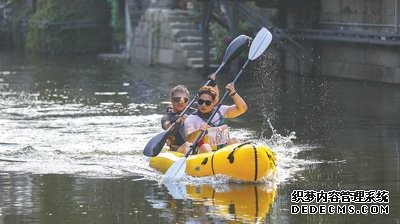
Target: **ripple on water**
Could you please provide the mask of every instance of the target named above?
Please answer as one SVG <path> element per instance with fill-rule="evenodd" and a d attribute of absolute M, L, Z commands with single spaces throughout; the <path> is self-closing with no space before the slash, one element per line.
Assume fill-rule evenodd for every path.
<path fill-rule="evenodd" d="M 160 132 L 159 123 L 160 115 L 150 115 L 146 116 L 107 116 L 83 117 L 45 121 L 41 121 L 37 124 L 24 124 L 33 128 L 19 128 L 18 133 L 10 133 L 9 141 L 18 142 L 18 145 L 12 145 L 9 150 L 1 153 L 0 167 L 5 171 L 32 172 L 43 174 L 48 173 L 71 174 L 92 177 L 116 177 L 136 175 L 142 175 L 149 179 L 159 181 L 163 175 L 148 166 L 149 159 L 142 155 L 143 146 L 156 133 Z M 251 139 L 255 134 L 250 131 L 235 129 L 232 134 L 243 139 L 249 139 L 258 144 L 266 145 L 276 153 L 278 158 L 277 171 L 273 181 L 279 184 L 291 179 L 298 172 L 310 164 L 320 163 L 322 161 L 313 161 L 296 158 L 300 152 L 314 149 L 316 147 L 305 145 L 296 145 L 293 141 L 295 137 L 294 132 L 288 136 L 282 136 L 275 132 L 270 139 Z M 225 177 L 218 176 L 202 178 L 185 177 L 184 182 L 190 184 L 200 183 L 205 184 L 211 184 L 224 183 L 234 181 Z M 49 122 L 57 128 L 49 128 L 44 122 Z M 38 136 L 30 139 L 33 131 Z"/>
<path fill-rule="evenodd" d="M 20 100 L 0 100 L 1 119 L 4 125 L 0 128 L 2 149 L 0 153 L 0 168 L 5 171 L 31 172 L 43 174 L 51 173 L 81 175 L 91 177 L 116 177 L 136 175 L 142 175 L 149 179 L 159 181 L 163 175 L 148 167 L 148 158 L 142 155 L 143 146 L 156 134 L 160 132 L 160 114 L 134 115 L 127 113 L 119 114 L 115 112 L 122 106 L 89 106 L 81 104 L 61 104 L 38 100 L 36 95 L 30 96 L 23 95 Z M 322 162 L 298 158 L 298 153 L 317 148 L 310 145 L 299 145 L 293 142 L 297 138 L 294 132 L 286 136 L 279 135 L 270 122 L 268 123 L 273 133 L 269 139 L 255 137 L 256 133 L 246 129 L 233 129 L 231 134 L 237 137 L 270 147 L 278 156 L 277 171 L 274 181 L 279 184 L 293 178 L 297 172 L 303 169 L 308 165 Z M 230 182 L 229 178 L 219 177 L 196 178 L 186 177 L 185 181 L 190 184 L 199 183 L 205 184 Z M 154 105 L 138 104 L 130 104 L 122 109 L 131 111 L 138 110 L 154 110 Z"/>
<path fill-rule="evenodd" d="M 141 154 L 145 143 L 156 133 L 160 131 L 159 122 L 161 115 L 157 114 L 141 115 L 131 115 L 127 113 L 117 113 L 115 107 L 99 106 L 86 106 L 82 104 L 60 104 L 52 102 L 37 100 L 36 96 L 22 94 L 18 97 L 2 98 L 0 102 L 0 117 L 2 124 L 0 128 L 0 169 L 6 172 L 10 171 L 43 174 L 51 173 L 81 175 L 91 177 L 118 177 L 136 174 L 146 175 L 151 177 L 154 172 L 148 166 L 148 159 Z M 125 111 L 142 110 L 154 110 L 154 106 L 143 104 L 131 104 L 123 108 Z"/>

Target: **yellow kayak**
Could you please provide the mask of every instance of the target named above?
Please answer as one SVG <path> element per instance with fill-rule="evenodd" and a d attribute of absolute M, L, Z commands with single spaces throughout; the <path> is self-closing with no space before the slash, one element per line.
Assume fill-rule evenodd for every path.
<path fill-rule="evenodd" d="M 275 168 L 276 156 L 271 150 L 264 146 L 255 144 L 246 143 L 244 144 L 236 144 L 230 145 L 216 151 L 194 155 L 190 155 L 187 160 L 186 173 L 188 175 L 196 177 L 200 177 L 221 174 L 237 180 L 253 182 L 259 181 L 271 174 L 275 174 Z M 154 168 L 163 173 L 167 171 L 171 165 L 185 155 L 180 153 L 171 151 L 161 153 L 157 156 L 150 159 L 150 167 Z"/>

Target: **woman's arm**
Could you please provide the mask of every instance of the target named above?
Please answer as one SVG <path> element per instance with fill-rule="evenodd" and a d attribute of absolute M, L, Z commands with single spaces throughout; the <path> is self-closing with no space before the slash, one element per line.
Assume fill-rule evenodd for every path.
<path fill-rule="evenodd" d="M 189 123 L 185 122 L 185 128 L 186 126 L 185 132 L 187 141 L 190 142 L 194 142 L 194 141 L 202 130 L 207 130 L 210 126 L 205 123 L 202 123 L 199 128 L 197 128 L 193 125 Z"/>
<path fill-rule="evenodd" d="M 233 118 L 238 116 L 246 112 L 248 108 L 246 103 L 239 95 L 235 90 L 235 87 L 233 83 L 229 83 L 226 87 L 230 92 L 229 94 L 232 98 L 235 104 L 228 107 L 225 115 L 223 115 L 227 118 Z"/>

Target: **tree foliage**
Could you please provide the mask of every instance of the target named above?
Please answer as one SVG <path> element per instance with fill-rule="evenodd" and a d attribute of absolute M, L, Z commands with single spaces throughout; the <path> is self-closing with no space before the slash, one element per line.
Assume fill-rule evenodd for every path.
<path fill-rule="evenodd" d="M 109 23 L 109 8 L 106 0 L 87 0 L 83 1 L 79 0 L 37 0 L 36 11 L 29 20 L 28 24 L 29 30 L 27 34 L 26 47 L 30 51 L 38 53 L 49 53 L 53 54 L 70 53 L 95 53 L 108 50 L 110 44 Z"/>

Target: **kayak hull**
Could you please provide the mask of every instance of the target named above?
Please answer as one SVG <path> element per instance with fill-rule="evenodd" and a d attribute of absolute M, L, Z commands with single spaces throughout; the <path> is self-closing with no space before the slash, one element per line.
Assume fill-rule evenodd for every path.
<path fill-rule="evenodd" d="M 256 182 L 261 180 L 271 174 L 275 173 L 275 168 L 276 156 L 272 151 L 263 145 L 249 144 L 233 144 L 213 152 L 192 155 L 187 158 L 186 164 L 186 173 L 191 176 L 197 177 L 210 176 L 219 174 L 227 176 L 231 178 L 243 181 Z M 170 151 L 161 153 L 156 157 L 150 158 L 150 167 L 154 168 L 163 173 L 165 173 L 171 165 L 185 155 L 175 152 Z"/>

